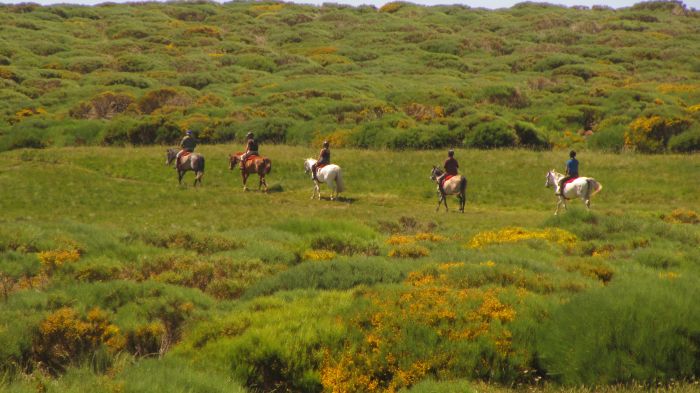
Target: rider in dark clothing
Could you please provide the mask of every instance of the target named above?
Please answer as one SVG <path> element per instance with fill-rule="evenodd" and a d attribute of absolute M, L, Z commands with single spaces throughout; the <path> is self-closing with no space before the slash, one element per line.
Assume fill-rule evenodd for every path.
<path fill-rule="evenodd" d="M 566 163 L 566 176 L 562 178 L 559 182 L 559 186 L 557 194 L 563 196 L 564 192 L 564 185 L 566 181 L 579 177 L 579 170 L 578 172 L 579 163 L 576 158 L 576 152 L 572 150 L 570 153 L 570 159 Z"/>
<path fill-rule="evenodd" d="M 181 141 L 179 145 L 181 149 L 177 154 L 175 159 L 176 165 L 176 169 L 180 169 L 180 156 L 185 152 L 192 153 L 196 146 L 196 140 L 193 136 L 193 132 L 191 130 L 187 130 L 186 135 Z"/>
<path fill-rule="evenodd" d="M 241 169 L 245 169 L 245 162 L 248 157 L 254 155 L 259 155 L 258 148 L 258 144 L 255 140 L 252 132 L 248 132 L 246 136 L 247 138 L 247 142 L 246 149 L 245 153 L 241 157 L 241 161 L 240 165 Z"/>
<path fill-rule="evenodd" d="M 314 180 L 318 181 L 317 174 L 317 168 L 322 165 L 326 165 L 330 164 L 330 159 L 331 155 L 329 147 L 329 142 L 324 140 L 322 149 L 320 152 L 318 161 L 312 165 L 312 172 Z"/>
<path fill-rule="evenodd" d="M 444 194 L 443 184 L 443 180 L 447 175 L 454 176 L 458 175 L 458 170 L 459 166 L 458 162 L 454 157 L 454 151 L 449 149 L 448 153 L 448 157 L 445 161 L 443 167 L 444 165 L 445 172 L 440 176 L 437 179 L 440 189 Z"/>

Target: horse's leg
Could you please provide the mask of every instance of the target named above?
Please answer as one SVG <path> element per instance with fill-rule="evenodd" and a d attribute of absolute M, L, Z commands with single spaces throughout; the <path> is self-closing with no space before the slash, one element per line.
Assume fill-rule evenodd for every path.
<path fill-rule="evenodd" d="M 178 181 L 181 186 L 182 182 L 182 178 L 184 177 L 184 171 L 182 171 L 178 170 Z"/>
<path fill-rule="evenodd" d="M 242 170 L 242 176 L 243 186 L 243 190 L 246 191 L 248 190 L 246 185 L 247 179 L 247 174 L 245 170 Z"/>
<path fill-rule="evenodd" d="M 448 195 L 443 195 L 443 201 L 446 211 L 447 212 L 448 212 L 448 208 L 446 200 L 447 200 L 446 196 Z"/>
<path fill-rule="evenodd" d="M 442 204 L 442 202 L 444 198 L 444 194 L 440 194 L 439 197 L 438 203 L 436 208 L 436 212 L 438 212 L 441 204 Z"/>

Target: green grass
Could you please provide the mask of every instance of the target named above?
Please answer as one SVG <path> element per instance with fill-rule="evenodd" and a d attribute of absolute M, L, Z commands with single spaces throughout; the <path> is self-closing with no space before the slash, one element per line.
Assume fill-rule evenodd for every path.
<path fill-rule="evenodd" d="M 697 132 L 699 117 L 698 11 L 676 2 L 650 1 L 627 8 L 576 8 L 528 3 L 492 11 L 459 6 L 425 6 L 393 2 L 388 8 L 350 7 L 328 3 L 321 6 L 251 2 L 74 6 L 3 5 L 0 9 L 5 28 L 0 33 L 0 151 L 28 147 L 173 142 L 179 129 L 193 128 L 204 142 L 240 141 L 250 128 L 263 140 L 306 146 L 330 137 L 336 145 L 398 149 L 446 147 L 533 146 L 532 140 L 514 137 L 519 123 L 531 123 L 540 135 L 538 146 L 590 147 L 606 151 L 621 151 L 634 121 L 661 114 L 663 121 L 647 136 L 628 143 L 626 148 L 654 151 L 694 152 L 700 149 Z M 478 126 L 487 121 L 495 126 Z"/>
<path fill-rule="evenodd" d="M 451 212 L 435 212 L 435 188 L 428 178 L 430 167 L 441 162 L 444 151 L 377 151 L 334 148 L 334 160 L 343 168 L 348 189 L 341 201 L 310 201 L 312 182 L 303 172 L 303 159 L 316 153 L 310 148 L 264 144 L 261 151 L 273 160 L 269 194 L 242 191 L 239 171 L 228 171 L 226 156 L 241 146 L 203 145 L 197 148 L 208 160 L 202 188 L 193 188 L 191 172 L 180 187 L 173 169 L 164 166 L 164 147 L 78 147 L 19 150 L 1 153 L 0 181 L 11 189 L 0 229 L 0 256 L 4 293 L 0 310 L 0 368 L 3 390 L 24 392 L 43 384 L 48 391 L 167 391 L 174 382 L 184 391 L 318 391 L 344 386 L 356 391 L 367 389 L 363 374 L 381 389 L 450 392 L 456 379 L 463 389 L 509 391 L 505 386 L 521 386 L 544 391 L 601 385 L 614 392 L 638 391 L 634 384 L 666 384 L 691 391 L 698 372 L 696 342 L 700 329 L 700 319 L 690 303 L 697 285 L 700 233 L 692 212 L 699 205 L 698 156 L 617 154 L 579 151 L 582 174 L 595 177 L 605 188 L 593 198 L 592 212 L 586 212 L 580 201 L 571 201 L 569 210 L 554 218 L 554 191 L 543 187 L 546 170 L 562 167 L 566 151 L 456 150 L 462 171 L 470 178 L 465 214 L 456 213 L 457 199 L 450 199 Z M 83 322 L 97 306 L 125 340 L 124 345 L 103 342 L 78 358 L 53 358 L 66 372 L 54 376 L 43 373 L 36 342 L 63 342 L 67 337 L 46 335 L 45 321 L 66 306 Z M 519 226 L 527 234 L 556 229 L 569 232 L 576 240 L 565 245 L 539 238 L 468 248 L 473 236 Z M 77 258 L 46 268 L 47 257 L 71 250 L 78 251 Z M 421 249 L 416 258 L 390 258 L 395 249 Z M 154 355 L 160 350 L 167 352 L 161 361 Z"/>

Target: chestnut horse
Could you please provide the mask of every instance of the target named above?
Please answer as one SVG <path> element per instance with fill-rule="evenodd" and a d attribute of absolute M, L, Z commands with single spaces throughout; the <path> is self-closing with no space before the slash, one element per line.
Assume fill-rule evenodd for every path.
<path fill-rule="evenodd" d="M 190 153 L 190 154 L 180 158 L 180 165 L 178 171 L 178 180 L 181 185 L 184 173 L 191 170 L 195 172 L 195 177 L 194 186 L 201 185 L 204 172 L 205 161 L 203 155 L 196 153 Z M 175 160 L 179 149 L 170 148 L 166 150 L 166 165 L 171 165 Z"/>
<path fill-rule="evenodd" d="M 263 191 L 267 192 L 268 188 L 265 179 L 265 175 L 269 174 L 271 170 L 271 162 L 269 158 L 258 156 L 251 156 L 245 162 L 244 167 L 241 171 L 244 191 L 248 190 L 246 183 L 249 175 L 257 173 L 259 177 L 259 190 L 263 187 Z M 240 165 L 240 160 L 243 153 L 237 151 L 237 153 L 229 155 L 229 169 L 231 170 Z"/>

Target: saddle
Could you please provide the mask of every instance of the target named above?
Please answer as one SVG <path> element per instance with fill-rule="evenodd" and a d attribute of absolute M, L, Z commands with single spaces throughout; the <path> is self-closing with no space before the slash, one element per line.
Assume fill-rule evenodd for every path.
<path fill-rule="evenodd" d="M 193 153 L 185 150 L 184 149 L 180 155 L 180 159 L 186 158 L 187 157 L 191 154 Z"/>
<path fill-rule="evenodd" d="M 246 158 L 246 162 L 261 158 L 259 155 L 251 155 Z"/>
<path fill-rule="evenodd" d="M 580 177 L 575 177 L 573 178 L 572 178 L 568 180 L 565 183 L 564 181 L 564 185 L 568 184 L 578 179 Z"/>
<path fill-rule="evenodd" d="M 316 170 L 319 170 L 323 168 L 329 164 L 325 164 L 325 163 L 323 164 L 319 164 L 316 166 Z"/>
<path fill-rule="evenodd" d="M 457 175 L 446 174 L 444 178 L 442 179 L 441 186 L 444 186 L 447 182 L 447 181 L 456 176 L 459 176 Z"/>

